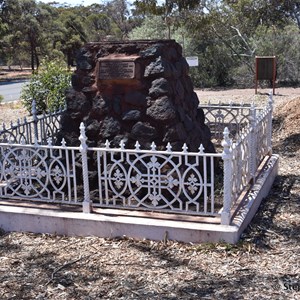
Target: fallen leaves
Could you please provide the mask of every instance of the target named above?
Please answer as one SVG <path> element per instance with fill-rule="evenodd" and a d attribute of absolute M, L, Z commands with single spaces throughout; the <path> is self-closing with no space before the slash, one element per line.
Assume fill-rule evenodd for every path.
<path fill-rule="evenodd" d="M 274 120 L 284 119 L 284 123 L 280 131 L 275 125 L 273 137 L 274 152 L 280 154 L 281 158 L 279 174 L 269 195 L 263 202 L 253 221 L 242 236 L 241 240 L 236 246 L 223 243 L 185 244 L 168 241 L 167 236 L 160 242 L 137 240 L 126 237 L 115 239 L 106 239 L 94 237 L 71 237 L 43 234 L 8 233 L 0 232 L 0 299 L 118 299 L 296 299 L 300 297 L 299 290 L 284 288 L 291 285 L 300 286 L 299 244 L 300 238 L 300 170 L 299 166 L 300 156 L 299 150 L 300 140 L 295 139 L 293 156 L 288 152 L 292 147 L 286 147 L 286 141 L 292 133 L 287 129 L 295 126 L 287 124 L 286 113 L 291 114 L 293 110 L 280 110 L 280 106 L 276 106 Z M 283 107 L 292 107 L 296 104 L 292 102 Z"/>

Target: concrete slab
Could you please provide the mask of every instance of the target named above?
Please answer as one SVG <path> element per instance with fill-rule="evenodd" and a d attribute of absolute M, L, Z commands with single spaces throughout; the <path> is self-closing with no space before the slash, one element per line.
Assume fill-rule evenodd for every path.
<path fill-rule="evenodd" d="M 223 241 L 229 243 L 236 243 L 239 239 L 241 234 L 250 222 L 258 208 L 263 198 L 268 194 L 278 170 L 278 156 L 274 155 L 269 158 L 259 176 L 255 185 L 251 187 L 242 200 L 234 214 L 232 221 L 230 225 L 221 225 L 218 218 L 212 218 L 180 216 L 170 216 L 164 219 L 158 214 L 144 213 L 136 214 L 105 210 L 95 210 L 92 214 L 87 214 L 77 211 L 60 210 L 56 208 L 51 209 L 51 205 L 27 206 L 21 206 L 17 204 L 10 204 L 0 201 L 0 228 L 6 231 L 18 231 L 40 233 L 55 233 L 60 235 L 79 236 L 95 236 L 112 238 L 116 237 L 125 236 L 140 239 L 163 240 L 167 239 L 185 242 L 199 243 L 202 242 L 218 242 Z"/>

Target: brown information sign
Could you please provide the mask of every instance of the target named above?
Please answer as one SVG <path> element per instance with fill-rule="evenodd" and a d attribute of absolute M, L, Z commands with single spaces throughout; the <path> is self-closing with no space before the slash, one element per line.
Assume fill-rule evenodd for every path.
<path fill-rule="evenodd" d="M 99 61 L 99 62 L 99 79 L 101 80 L 116 79 L 133 79 L 135 76 L 135 64 L 133 61 L 113 60 Z"/>
<path fill-rule="evenodd" d="M 275 90 L 276 70 L 276 57 L 274 56 L 256 56 L 255 65 L 256 63 L 256 75 L 255 82 L 256 80 L 255 87 L 255 93 L 257 93 L 257 85 L 259 80 L 270 80 L 272 83 L 273 90 L 273 94 L 275 94 Z"/>
<path fill-rule="evenodd" d="M 260 80 L 271 80 L 273 79 L 274 69 L 274 57 L 256 57 L 257 75 L 257 79 Z"/>

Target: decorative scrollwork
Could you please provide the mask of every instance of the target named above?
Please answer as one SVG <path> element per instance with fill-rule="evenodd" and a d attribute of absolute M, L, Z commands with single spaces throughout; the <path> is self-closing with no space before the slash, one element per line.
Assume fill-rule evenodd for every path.
<path fill-rule="evenodd" d="M 66 184 L 67 173 L 63 164 L 57 159 L 49 158 L 46 150 L 30 148 L 21 148 L 15 147 L 8 150 L 4 153 L 2 165 L 3 167 L 3 180 L 9 183 L 6 188 L 6 193 L 11 196 L 35 198 L 50 198 L 51 193 L 61 191 Z"/>

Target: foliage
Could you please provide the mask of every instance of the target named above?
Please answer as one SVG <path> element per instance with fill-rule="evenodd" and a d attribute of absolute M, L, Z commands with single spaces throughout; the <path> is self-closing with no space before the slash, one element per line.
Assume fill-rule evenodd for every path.
<path fill-rule="evenodd" d="M 21 98 L 23 104 L 30 113 L 33 99 L 36 101 L 36 106 L 39 113 L 44 112 L 48 110 L 53 111 L 57 110 L 65 104 L 65 94 L 66 90 L 70 87 L 70 82 L 71 76 L 69 71 L 67 71 L 67 67 L 60 61 L 55 60 L 51 61 L 44 60 L 41 64 L 41 66 L 38 71 L 34 74 L 32 76 L 29 83 L 22 89 Z"/>
<path fill-rule="evenodd" d="M 258 27 L 256 32 L 252 39 L 252 43 L 256 49 L 256 55 L 260 56 L 267 55 L 275 55 L 277 63 L 277 79 L 279 82 L 293 84 L 298 84 L 300 79 L 300 31 L 296 25 L 289 25 L 280 30 L 273 27 L 272 28 Z"/>
<path fill-rule="evenodd" d="M 104 40 L 141 39 L 149 38 L 154 39 L 173 38 L 182 45 L 184 55 L 198 56 L 200 65 L 190 70 L 196 86 L 234 85 L 253 86 L 255 55 L 276 55 L 278 60 L 278 81 L 293 84 L 299 83 L 299 63 L 300 49 L 299 45 L 300 19 L 300 6 L 299 1 L 264 0 L 212 0 L 208 1 L 200 0 L 163 0 L 138 0 L 134 1 L 120 0 L 111 0 L 88 6 L 79 5 L 72 7 L 65 4 L 61 5 L 55 2 L 48 4 L 35 0 L 0 0 L 0 51 L 2 64 L 10 65 L 31 66 L 33 70 L 37 69 L 41 59 L 47 56 L 50 60 L 57 59 L 66 61 L 69 67 L 74 64 L 79 49 L 87 42 L 100 42 Z"/>
<path fill-rule="evenodd" d="M 165 38 L 166 26 L 161 17 L 159 16 L 153 16 L 145 19 L 141 26 L 134 28 L 129 35 L 130 40 L 131 39 L 163 39 Z"/>
<path fill-rule="evenodd" d="M 4 99 L 4 98 L 1 94 L 0 97 L 0 105 Z"/>

